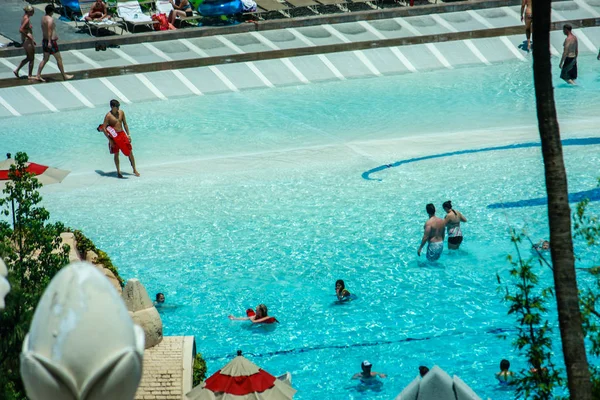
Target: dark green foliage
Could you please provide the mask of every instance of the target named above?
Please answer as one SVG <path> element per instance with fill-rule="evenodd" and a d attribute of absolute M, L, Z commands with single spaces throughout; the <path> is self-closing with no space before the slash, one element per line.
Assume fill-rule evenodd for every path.
<path fill-rule="evenodd" d="M 512 239 L 518 255 L 516 260 L 509 256 L 509 260 L 512 266 L 510 273 L 513 284 L 504 288 L 504 301 L 509 304 L 508 314 L 514 315 L 517 321 L 517 329 L 518 333 L 513 345 L 527 358 L 530 368 L 520 371 L 513 383 L 516 389 L 517 396 L 522 396 L 526 399 L 540 400 L 553 398 L 553 392 L 556 387 L 564 384 L 552 360 L 552 342 L 550 335 L 552 331 L 547 318 L 547 303 L 553 296 L 553 288 L 542 289 L 538 288 L 539 280 L 533 269 L 531 260 L 525 262 L 520 254 L 518 246 L 524 235 L 517 235 L 513 230 Z M 501 282 L 499 275 L 497 280 Z"/>
<path fill-rule="evenodd" d="M 0 398 L 13 399 L 25 399 L 22 383 L 19 374 L 19 356 L 24 338 L 29 328 L 35 309 L 44 290 L 54 275 L 69 262 L 68 255 L 69 249 L 67 245 L 61 245 L 60 233 L 65 230 L 61 223 L 48 224 L 49 213 L 39 205 L 42 199 L 37 190 L 42 186 L 34 176 L 26 170 L 27 154 L 18 152 L 15 158 L 16 165 L 11 166 L 9 173 L 10 180 L 3 191 L 4 196 L 0 200 L 0 212 L 14 222 L 14 227 L 5 222 L 0 222 L 0 256 L 4 259 L 9 271 L 8 279 L 11 286 L 11 291 L 6 298 L 6 308 L 0 315 Z"/>
<path fill-rule="evenodd" d="M 197 386 L 206 379 L 207 366 L 205 361 L 200 353 L 197 353 L 194 360 L 193 369 L 193 381 L 192 388 Z"/>
<path fill-rule="evenodd" d="M 588 340 L 592 344 L 588 348 L 589 353 L 596 357 L 600 356 L 600 327 L 597 325 L 600 320 L 600 314 L 596 308 L 596 304 L 600 298 L 600 266 L 596 266 L 585 270 L 595 277 L 594 287 L 582 289 L 579 294 L 584 331 Z M 600 243 L 600 219 L 596 216 L 587 216 L 586 211 L 589 203 L 589 199 L 585 199 L 577 204 L 576 210 L 573 216 L 574 224 L 574 238 L 582 237 L 590 247 Z M 593 398 L 600 399 L 600 370 L 597 366 L 591 365 L 592 358 L 589 358 L 590 372 L 592 376 Z"/>

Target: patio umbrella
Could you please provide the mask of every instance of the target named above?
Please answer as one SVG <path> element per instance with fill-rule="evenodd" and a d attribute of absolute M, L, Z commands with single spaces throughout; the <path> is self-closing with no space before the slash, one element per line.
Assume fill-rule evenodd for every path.
<path fill-rule="evenodd" d="M 296 391 L 291 385 L 278 379 L 274 376 L 261 369 L 241 355 L 241 351 L 238 351 L 238 356 L 186 395 L 188 400 L 283 400 L 292 399 Z"/>
<path fill-rule="evenodd" d="M 71 171 L 63 170 L 29 162 L 27 165 L 27 171 L 32 173 L 35 175 L 39 182 L 45 185 L 61 182 Z M 9 158 L 1 162 L 0 163 L 0 192 L 4 187 L 9 179 L 8 174 L 11 165 L 15 164 L 15 159 Z"/>

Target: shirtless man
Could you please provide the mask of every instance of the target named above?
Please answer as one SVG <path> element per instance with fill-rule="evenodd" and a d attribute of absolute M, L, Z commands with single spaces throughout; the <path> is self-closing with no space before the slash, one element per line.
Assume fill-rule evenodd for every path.
<path fill-rule="evenodd" d="M 85 21 L 100 21 L 104 19 L 110 19 L 110 15 L 108 15 L 108 10 L 106 4 L 101 0 L 96 0 L 96 1 L 89 12 L 85 17 Z"/>
<path fill-rule="evenodd" d="M 574 80 L 577 79 L 577 67 L 578 45 L 578 41 L 576 36 L 572 34 L 572 26 L 566 23 L 563 27 L 563 32 L 567 37 L 564 43 L 564 48 L 562 57 L 559 66 L 561 69 L 561 73 L 560 78 L 571 84 L 575 84 Z"/>
<path fill-rule="evenodd" d="M 522 0 L 521 11 L 521 22 L 525 21 L 525 25 L 527 44 L 527 50 L 530 51 L 531 49 L 531 44 L 532 22 L 532 4 L 533 0 Z"/>
<path fill-rule="evenodd" d="M 116 100 L 112 99 L 110 103 L 111 110 L 106 115 L 103 123 L 100 127 L 109 141 L 110 154 L 114 154 L 114 160 L 118 178 L 124 178 L 120 171 L 119 150 L 129 158 L 135 176 L 140 176 L 140 175 L 136 168 L 134 156 L 132 150 L 130 132 L 126 120 L 124 111 L 120 110 L 120 103 Z"/>
<path fill-rule="evenodd" d="M 444 244 L 445 224 L 444 220 L 435 216 L 435 206 L 431 203 L 426 205 L 426 210 L 429 216 L 429 217 L 424 226 L 424 234 L 419 248 L 417 253 L 419 257 L 422 249 L 426 243 L 428 244 L 426 256 L 428 261 L 434 261 L 440 258 L 443 251 Z"/>
<path fill-rule="evenodd" d="M 58 38 L 55 22 L 52 16 L 55 10 L 53 5 L 50 4 L 45 7 L 45 16 L 42 17 L 41 25 L 43 37 L 42 45 L 43 53 L 43 60 L 40 62 L 36 79 L 45 82 L 45 80 L 40 76 L 44 67 L 49 60 L 50 55 L 54 56 L 57 62 L 57 64 L 64 80 L 68 80 L 73 78 L 73 75 L 65 74 L 61 55 L 59 51 L 57 42 Z"/>

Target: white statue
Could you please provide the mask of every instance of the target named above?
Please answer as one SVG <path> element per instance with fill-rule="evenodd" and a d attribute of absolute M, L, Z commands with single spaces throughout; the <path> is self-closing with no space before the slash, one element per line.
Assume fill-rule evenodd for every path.
<path fill-rule="evenodd" d="M 10 292 L 10 285 L 7 279 L 8 271 L 4 262 L 0 257 L 0 310 L 3 310 L 5 307 L 4 297 Z"/>
<path fill-rule="evenodd" d="M 60 270 L 47 287 L 35 311 L 30 330 L 23 343 L 20 370 L 28 398 L 32 400 L 130 400 L 134 398 L 141 378 L 144 346 L 144 333 L 142 329 L 134 325 L 120 296 L 98 269 L 89 263 L 76 262 Z"/>

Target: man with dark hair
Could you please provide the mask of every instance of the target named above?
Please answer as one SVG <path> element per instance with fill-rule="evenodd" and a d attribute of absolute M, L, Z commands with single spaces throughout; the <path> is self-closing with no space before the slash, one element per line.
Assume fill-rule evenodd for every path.
<path fill-rule="evenodd" d="M 43 60 L 40 62 L 36 79 L 43 82 L 46 81 L 40 76 L 44 67 L 49 60 L 50 55 L 54 56 L 57 62 L 57 64 L 64 80 L 68 80 L 73 78 L 73 75 L 65 74 L 62 59 L 57 43 L 58 37 L 55 22 L 52 16 L 55 10 L 53 5 L 49 4 L 45 9 L 46 15 L 42 17 L 41 25 L 43 37 L 42 45 L 43 53 Z"/>
<path fill-rule="evenodd" d="M 563 54 L 559 66 L 561 69 L 561 73 L 560 78 L 571 84 L 575 84 L 574 80 L 577 79 L 577 68 L 578 46 L 578 41 L 576 36 L 572 32 L 572 26 L 566 23 L 563 27 L 563 32 L 567 37 L 564 44 Z"/>
<path fill-rule="evenodd" d="M 426 243 L 428 245 L 426 254 L 427 260 L 432 261 L 438 260 L 443 251 L 445 221 L 442 219 L 435 216 L 435 206 L 430 203 L 426 205 L 426 210 L 429 216 L 429 217 L 424 226 L 424 234 L 418 252 L 417 251 L 419 257 L 422 249 Z"/>
<path fill-rule="evenodd" d="M 106 115 L 103 124 L 98 127 L 98 131 L 102 130 L 109 141 L 109 149 L 111 154 L 114 154 L 114 160 L 117 171 L 118 178 L 124 178 L 120 171 L 119 151 L 129 158 L 135 176 L 141 176 L 136 168 L 134 155 L 132 151 L 131 138 L 124 111 L 120 110 L 120 103 L 114 99 L 110 101 L 110 110 Z"/>

